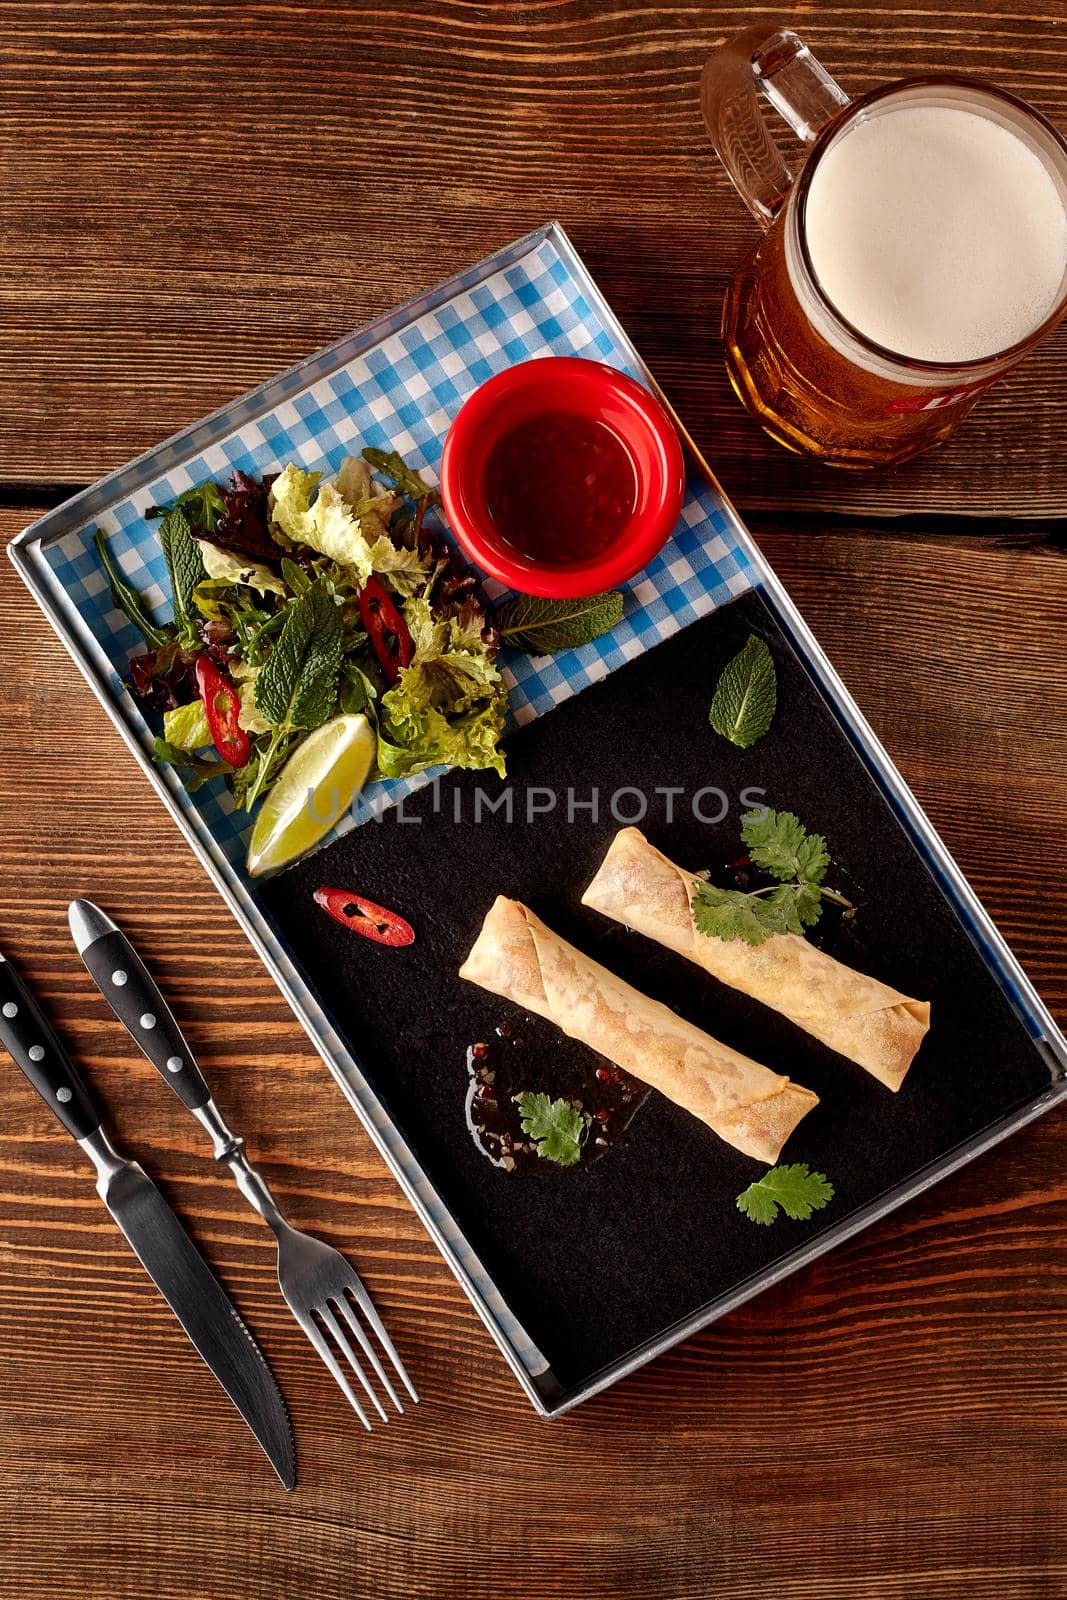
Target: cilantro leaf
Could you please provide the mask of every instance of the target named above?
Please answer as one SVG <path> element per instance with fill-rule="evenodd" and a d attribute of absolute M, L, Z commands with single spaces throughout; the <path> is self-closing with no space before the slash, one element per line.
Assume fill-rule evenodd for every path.
<path fill-rule="evenodd" d="M 795 814 L 765 808 L 748 813 L 742 820 L 742 836 L 753 862 L 784 882 L 797 881 L 807 885 L 821 885 L 830 861 L 825 840 L 821 835 L 808 833 Z"/>
<path fill-rule="evenodd" d="M 174 621 L 182 644 L 199 645 L 196 623 L 198 612 L 194 599 L 194 591 L 207 576 L 200 548 L 192 535 L 188 519 L 179 507 L 166 512 L 160 525 L 160 539 L 172 587 Z"/>
<path fill-rule="evenodd" d="M 526 1092 L 519 1099 L 522 1131 L 536 1141 L 538 1154 L 543 1158 L 563 1166 L 575 1165 L 580 1158 L 581 1143 L 584 1132 L 584 1121 L 580 1112 L 567 1101 L 560 1099 L 552 1100 L 547 1094 Z"/>
<path fill-rule="evenodd" d="M 331 715 L 337 698 L 337 684 L 342 658 L 342 631 L 340 611 L 322 581 L 318 580 L 288 606 L 281 631 L 255 680 L 255 700 L 258 710 L 277 729 L 315 729 Z"/>
<path fill-rule="evenodd" d="M 418 501 L 426 497 L 431 505 L 436 505 L 441 501 L 438 492 L 425 482 L 417 472 L 409 467 L 397 451 L 385 451 L 372 447 L 362 449 L 363 458 L 373 470 L 381 476 L 392 480 L 398 493 L 407 499 Z"/>
<path fill-rule="evenodd" d="M 709 713 L 709 720 L 715 731 L 740 748 L 748 748 L 768 731 L 776 709 L 777 680 L 772 654 L 766 643 L 755 635 L 750 635 L 741 651 L 727 663 L 718 680 Z"/>
<path fill-rule="evenodd" d="M 741 832 L 752 862 L 780 881 L 773 887 L 745 891 L 724 889 L 696 879 L 690 899 L 696 928 L 703 934 L 728 941 L 739 938 L 756 947 L 774 934 L 802 935 L 819 921 L 824 897 L 848 908 L 849 902 L 822 884 L 830 861 L 823 836 L 808 833 L 794 814 L 765 808 L 744 815 Z"/>
<path fill-rule="evenodd" d="M 558 600 L 520 595 L 497 611 L 494 622 L 503 643 L 537 654 L 548 654 L 582 646 L 614 628 L 622 620 L 624 600 L 622 592 L 612 591 L 581 598 Z"/>
<path fill-rule="evenodd" d="M 834 1196 L 834 1187 L 823 1174 L 810 1171 L 806 1162 L 774 1167 L 748 1187 L 736 1200 L 737 1208 L 750 1220 L 767 1226 L 777 1218 L 779 1207 L 791 1220 L 808 1220 L 815 1210 L 822 1209 Z"/>
<path fill-rule="evenodd" d="M 221 490 L 214 481 L 208 480 L 200 485 L 180 493 L 173 502 L 173 506 L 182 508 L 193 528 L 210 537 L 215 532 L 218 522 L 226 513 L 226 503 Z"/>
<path fill-rule="evenodd" d="M 706 882 L 699 881 L 694 884 L 694 893 L 691 901 L 695 924 L 700 933 L 727 941 L 739 938 L 756 947 L 773 935 L 795 931 L 791 916 L 791 902 L 773 895 L 769 897 L 737 890 L 727 890 Z"/>

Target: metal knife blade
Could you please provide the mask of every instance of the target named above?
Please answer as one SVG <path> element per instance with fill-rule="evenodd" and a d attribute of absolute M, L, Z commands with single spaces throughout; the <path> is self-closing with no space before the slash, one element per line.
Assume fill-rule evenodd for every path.
<path fill-rule="evenodd" d="M 98 1110 L 60 1041 L 15 969 L 0 954 L 0 1041 L 68 1132 L 74 1137 L 96 1167 L 98 1194 L 195 1347 L 250 1428 L 286 1490 L 295 1486 L 295 1448 L 285 1404 L 259 1347 L 159 1190 L 137 1162 L 122 1157 L 101 1128 Z"/>

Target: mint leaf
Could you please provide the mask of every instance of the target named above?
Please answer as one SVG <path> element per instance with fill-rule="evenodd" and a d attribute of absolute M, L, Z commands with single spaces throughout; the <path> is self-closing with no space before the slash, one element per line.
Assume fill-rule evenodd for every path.
<path fill-rule="evenodd" d="M 545 1093 L 524 1093 L 519 1100 L 522 1131 L 536 1141 L 538 1154 L 543 1158 L 563 1166 L 575 1165 L 580 1158 L 581 1142 L 585 1126 L 582 1114 L 565 1100 L 553 1100 Z"/>
<path fill-rule="evenodd" d="M 172 588 L 174 621 L 181 641 L 188 645 L 198 645 L 199 639 L 196 624 L 198 612 L 194 598 L 195 589 L 207 576 L 200 549 L 192 535 L 187 517 L 179 507 L 166 512 L 160 525 L 160 540 L 167 566 Z"/>
<path fill-rule="evenodd" d="M 437 491 L 423 481 L 420 475 L 413 469 L 409 468 L 398 451 L 385 451 L 371 447 L 362 449 L 362 458 L 381 476 L 392 480 L 398 493 L 408 499 L 417 501 L 426 497 L 433 506 L 441 501 Z"/>
<path fill-rule="evenodd" d="M 337 683 L 342 657 L 342 630 L 340 612 L 322 581 L 318 580 L 288 606 L 281 630 L 255 681 L 255 704 L 263 716 L 276 727 L 286 730 L 316 728 L 332 714 L 337 698 Z"/>
<path fill-rule="evenodd" d="M 208 536 L 214 533 L 220 519 L 225 515 L 226 505 L 222 492 L 215 482 L 209 480 L 200 485 L 185 491 L 177 496 L 172 505 L 182 508 L 193 528 Z"/>
<path fill-rule="evenodd" d="M 575 599 L 558 600 L 520 595 L 498 610 L 493 621 L 504 643 L 537 654 L 548 654 L 585 645 L 615 627 L 622 620 L 624 599 L 621 592 L 613 591 Z"/>
<path fill-rule="evenodd" d="M 742 820 L 742 836 L 753 862 L 784 882 L 794 880 L 813 885 L 821 884 L 830 862 L 825 840 L 820 834 L 809 834 L 794 814 L 765 808 L 746 814 Z"/>
<path fill-rule="evenodd" d="M 773 657 L 766 643 L 755 635 L 750 635 L 741 651 L 727 663 L 718 680 L 709 714 L 709 720 L 715 731 L 740 748 L 748 748 L 767 732 L 775 714 L 777 683 Z"/>
<path fill-rule="evenodd" d="M 779 1206 L 791 1220 L 808 1220 L 815 1210 L 822 1209 L 834 1196 L 834 1188 L 823 1174 L 810 1171 L 806 1163 L 797 1163 L 773 1168 L 747 1188 L 736 1200 L 737 1208 L 753 1222 L 768 1225 L 777 1218 Z"/>
<path fill-rule="evenodd" d="M 139 593 L 124 579 L 116 563 L 112 560 L 103 531 L 98 528 L 94 534 L 94 543 L 109 584 L 112 600 L 115 605 L 141 633 L 150 648 L 157 649 L 173 638 L 174 630 L 168 625 L 160 626 L 155 623 Z"/>

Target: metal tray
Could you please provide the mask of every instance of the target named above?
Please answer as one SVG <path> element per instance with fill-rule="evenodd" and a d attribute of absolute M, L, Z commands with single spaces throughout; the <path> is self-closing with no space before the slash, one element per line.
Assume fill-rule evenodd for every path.
<path fill-rule="evenodd" d="M 313 976 L 295 962 L 259 889 L 252 889 L 241 868 L 247 824 L 211 786 L 189 797 L 172 771 L 151 764 L 152 733 L 121 683 L 127 654 L 139 638 L 113 607 L 91 542 L 94 526 L 104 527 L 128 577 L 157 603 L 164 599 L 162 556 L 144 508 L 235 467 L 263 472 L 291 460 L 336 467 L 352 440 L 394 446 L 432 475 L 451 416 L 476 384 L 511 362 L 544 353 L 587 355 L 619 366 L 650 385 L 654 382 L 559 224 L 549 224 L 372 325 L 338 342 L 122 468 L 26 529 L 9 547 L 12 560 L 282 990 L 541 1415 L 558 1415 L 869 1224 L 1067 1096 L 1067 1044 L 690 441 L 691 469 L 683 517 L 672 543 L 631 588 L 625 621 L 611 636 L 554 659 L 515 658 L 508 683 L 516 722 L 526 724 L 749 591 L 765 605 L 868 777 L 889 807 L 1044 1064 L 1043 1087 L 1011 1110 L 811 1238 L 581 1379 L 564 1385 L 495 1282 L 318 997 Z M 426 777 L 367 790 L 357 823 L 426 783 Z"/>

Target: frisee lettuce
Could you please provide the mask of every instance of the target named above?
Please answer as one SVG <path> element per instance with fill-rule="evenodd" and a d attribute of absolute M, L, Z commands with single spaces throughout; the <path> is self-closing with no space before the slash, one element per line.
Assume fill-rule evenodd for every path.
<path fill-rule="evenodd" d="M 427 552 L 405 549 L 392 541 L 381 518 L 373 496 L 353 507 L 333 482 L 320 482 L 321 473 L 309 472 L 291 464 L 278 476 L 271 490 L 270 501 L 273 520 L 289 540 L 303 544 L 350 572 L 355 581 L 362 585 L 375 573 L 387 578 L 399 593 L 410 594 L 422 585 L 429 573 L 433 557 Z"/>

